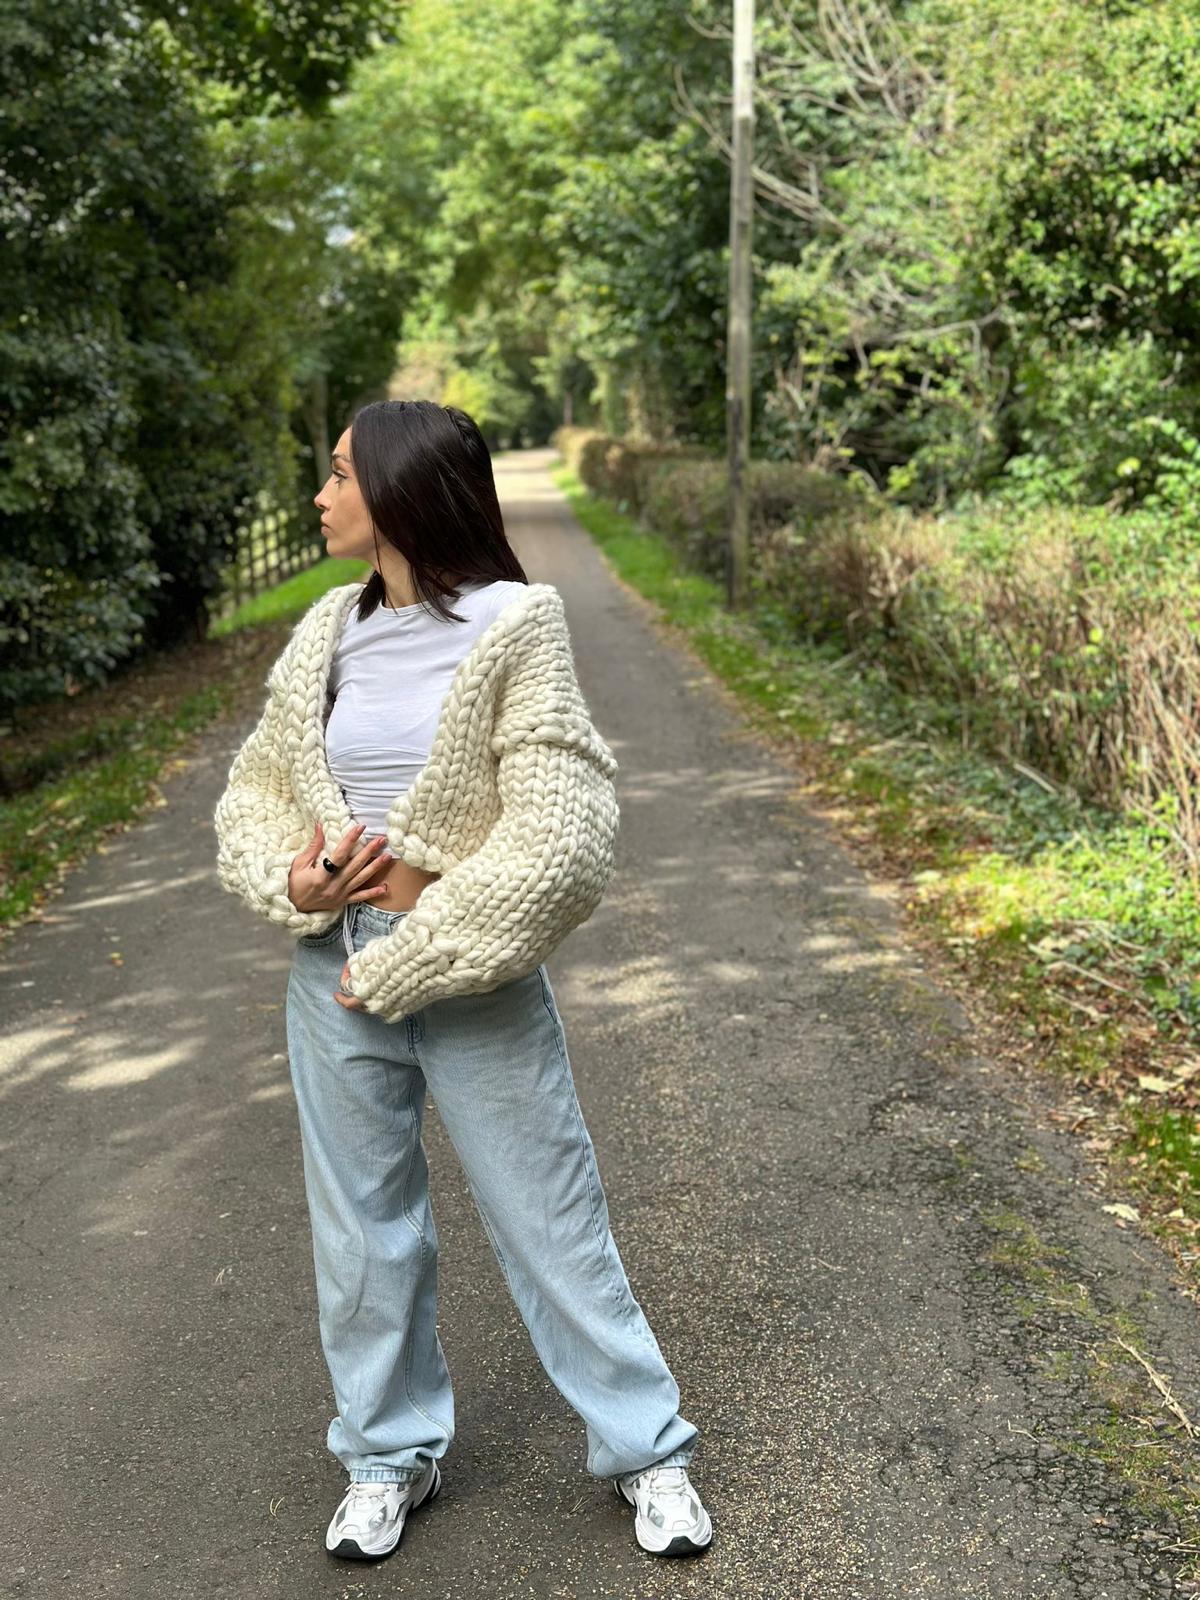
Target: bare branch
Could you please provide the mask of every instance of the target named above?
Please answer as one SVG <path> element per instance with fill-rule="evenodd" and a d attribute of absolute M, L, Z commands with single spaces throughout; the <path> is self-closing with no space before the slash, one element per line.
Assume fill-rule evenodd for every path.
<path fill-rule="evenodd" d="M 809 164 L 808 173 L 812 187 L 808 191 L 790 184 L 755 163 L 752 172 L 757 197 L 771 202 L 811 223 L 826 226 L 837 231 L 844 231 L 844 224 L 822 205 L 816 186 L 816 168 Z M 728 163 L 732 164 L 732 146 L 724 130 L 709 118 L 690 96 L 680 66 L 676 63 L 672 70 L 680 110 L 704 130 L 713 146 Z"/>

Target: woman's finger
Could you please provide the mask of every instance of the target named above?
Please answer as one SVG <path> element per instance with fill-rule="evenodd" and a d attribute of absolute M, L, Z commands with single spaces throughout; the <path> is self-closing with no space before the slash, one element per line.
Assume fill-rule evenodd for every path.
<path fill-rule="evenodd" d="M 328 853 L 331 860 L 340 868 L 344 867 L 354 852 L 357 841 L 364 831 L 365 825 L 357 824 L 351 827 Z"/>
<path fill-rule="evenodd" d="M 350 1009 L 363 1009 L 362 1003 L 357 997 L 343 992 L 343 987 L 338 989 L 334 991 L 334 997 L 342 1005 Z M 349 975 L 349 962 L 343 965 L 339 983 L 343 986 L 347 983 Z"/>
<path fill-rule="evenodd" d="M 386 836 L 382 835 L 373 838 L 357 852 L 348 865 L 347 870 L 350 874 L 348 881 L 349 887 L 358 887 L 373 875 L 382 861 L 388 858 L 387 842 Z"/>

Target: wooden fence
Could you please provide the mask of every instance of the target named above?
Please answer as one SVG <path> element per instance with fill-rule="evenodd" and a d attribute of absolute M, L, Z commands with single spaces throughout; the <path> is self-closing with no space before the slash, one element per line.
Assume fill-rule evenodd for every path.
<path fill-rule="evenodd" d="M 287 578 L 316 564 L 325 556 L 325 542 L 314 520 L 311 532 L 296 512 L 277 507 L 264 510 L 244 529 L 237 559 L 226 569 L 223 593 L 209 604 L 210 620 L 219 620 L 231 614 L 245 601 L 273 587 Z"/>

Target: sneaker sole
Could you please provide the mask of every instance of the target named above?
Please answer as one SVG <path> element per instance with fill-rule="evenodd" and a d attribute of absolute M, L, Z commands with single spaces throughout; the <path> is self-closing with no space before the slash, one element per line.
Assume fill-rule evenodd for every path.
<path fill-rule="evenodd" d="M 395 1539 L 386 1549 L 375 1551 L 364 1551 L 355 1540 L 344 1538 L 332 1549 L 326 1546 L 327 1554 L 333 1558 L 367 1562 L 382 1560 L 393 1554 L 398 1547 L 409 1515 L 415 1508 L 427 1503 L 437 1495 L 441 1486 L 441 1472 L 435 1459 L 433 1463 L 434 1472 L 432 1484 L 421 1497 L 413 1500 L 398 1520 Z"/>
<path fill-rule="evenodd" d="M 640 1548 L 653 1555 L 678 1557 L 699 1555 L 708 1549 L 712 1538 L 711 1519 L 708 1523 L 708 1535 L 703 1541 L 695 1541 L 686 1535 L 675 1535 L 666 1546 L 660 1547 L 644 1543 L 638 1524 L 640 1519 L 637 1510 L 636 1500 L 625 1490 L 619 1480 L 613 1479 L 614 1485 L 619 1500 L 635 1507 L 635 1535 Z"/>

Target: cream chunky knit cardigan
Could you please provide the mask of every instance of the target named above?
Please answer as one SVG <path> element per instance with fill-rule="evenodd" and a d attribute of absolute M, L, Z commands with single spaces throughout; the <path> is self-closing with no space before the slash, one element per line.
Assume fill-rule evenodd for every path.
<path fill-rule="evenodd" d="M 391 802 L 386 833 L 391 852 L 412 866 L 443 874 L 424 888 L 409 913 L 384 937 L 369 940 L 349 961 L 348 987 L 368 1011 L 393 1022 L 441 997 L 482 992 L 533 971 L 571 930 L 593 915 L 611 878 L 619 812 L 613 782 L 617 761 L 594 727 L 578 684 L 562 601 L 554 586 L 536 582 L 503 609 L 460 662 L 443 705 L 429 759 L 409 790 Z M 338 842 L 354 820 L 326 761 L 324 727 L 329 670 L 344 618 L 364 587 L 358 582 L 328 590 L 300 620 L 265 680 L 270 694 L 258 725 L 235 756 L 215 813 L 218 880 L 260 914 L 300 937 L 327 930 L 342 911 L 300 912 L 287 897 L 289 867 L 320 819 L 328 847 Z"/>

